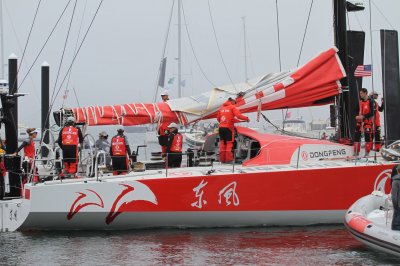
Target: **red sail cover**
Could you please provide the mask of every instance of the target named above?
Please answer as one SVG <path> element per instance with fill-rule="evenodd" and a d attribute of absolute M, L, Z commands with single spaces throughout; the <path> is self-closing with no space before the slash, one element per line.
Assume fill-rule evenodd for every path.
<path fill-rule="evenodd" d="M 239 86 L 214 88 L 212 91 L 196 96 L 172 100 L 167 103 L 136 103 L 107 106 L 92 106 L 72 109 L 77 122 L 85 122 L 89 125 L 108 125 L 119 124 L 127 126 L 164 122 L 174 122 L 182 124 L 187 124 L 202 119 L 213 118 L 223 102 L 229 97 L 235 97 L 240 92 L 245 95 L 238 97 L 238 109 L 245 113 L 254 112 L 261 110 L 266 110 L 312 106 L 324 104 L 332 102 L 332 97 L 338 95 L 341 91 L 340 79 L 345 78 L 345 72 L 337 54 L 337 48 L 331 48 L 317 56 L 301 67 L 293 71 L 269 74 L 264 76 L 253 84 L 240 85 L 241 90 L 236 91 Z"/>

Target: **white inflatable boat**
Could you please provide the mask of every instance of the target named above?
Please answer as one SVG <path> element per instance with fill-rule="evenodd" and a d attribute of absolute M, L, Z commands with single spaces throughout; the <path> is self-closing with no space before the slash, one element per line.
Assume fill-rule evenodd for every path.
<path fill-rule="evenodd" d="M 351 234 L 358 240 L 373 249 L 389 253 L 393 255 L 400 256 L 400 231 L 391 230 L 391 225 L 393 213 L 392 207 L 391 196 L 390 194 L 386 194 L 376 189 L 372 194 L 362 197 L 353 204 L 347 212 L 345 216 L 345 225 Z"/>

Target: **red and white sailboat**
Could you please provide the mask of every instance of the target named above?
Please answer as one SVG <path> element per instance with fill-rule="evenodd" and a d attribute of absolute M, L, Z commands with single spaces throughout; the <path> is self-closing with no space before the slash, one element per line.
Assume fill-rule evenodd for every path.
<path fill-rule="evenodd" d="M 54 180 L 36 184 L 30 183 L 25 185 L 22 198 L 0 201 L 2 216 L 1 231 L 27 230 L 114 229 L 125 229 L 155 227 L 219 227 L 226 226 L 303 225 L 342 222 L 345 211 L 356 199 L 372 191 L 375 180 L 387 175 L 393 164 L 385 161 L 371 162 L 346 160 L 352 156 L 352 147 L 326 141 L 264 134 L 242 127 L 238 127 L 236 158 L 240 163 L 230 165 L 215 163 L 211 166 L 153 170 L 119 176 L 103 175 L 66 180 Z M 293 71 L 266 75 L 250 85 L 220 87 L 199 96 L 172 100 L 168 103 L 128 104 L 109 106 L 97 106 L 73 109 L 73 114 L 78 122 L 91 126 L 116 124 L 133 125 L 167 121 L 185 124 L 202 119 L 214 117 L 221 103 L 229 97 L 238 97 L 239 109 L 243 112 L 253 112 L 260 110 L 317 105 L 329 102 L 341 89 L 339 80 L 346 75 L 336 53 L 336 48 L 332 48 L 322 53 L 300 68 Z"/>

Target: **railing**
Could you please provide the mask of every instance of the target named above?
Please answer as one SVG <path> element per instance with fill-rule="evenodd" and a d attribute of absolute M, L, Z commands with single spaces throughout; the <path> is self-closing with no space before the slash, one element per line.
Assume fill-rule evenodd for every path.
<path fill-rule="evenodd" d="M 304 156 L 306 151 L 300 146 L 290 158 L 282 158 L 276 155 L 282 154 L 283 152 L 287 153 L 288 146 L 292 145 L 292 143 L 279 141 L 282 143 L 277 147 L 276 142 L 272 148 L 271 143 L 265 146 L 252 148 L 252 142 L 238 144 L 238 148 L 233 151 L 233 161 L 228 164 L 222 164 L 226 167 L 230 167 L 232 173 L 236 172 L 237 164 L 260 155 L 261 150 L 264 158 L 268 165 L 288 165 L 296 169 L 302 168 L 303 164 L 318 163 L 322 167 L 326 167 L 320 162 L 333 162 L 345 159 L 348 153 L 348 149 L 345 156 L 334 158 L 320 158 L 321 160 L 314 159 L 307 162 Z M 95 177 L 98 181 L 106 172 L 100 171 L 100 161 L 107 161 L 107 153 L 96 148 L 92 145 L 87 145 L 85 157 L 81 149 L 79 161 L 79 173 L 84 173 L 85 176 Z M 208 169 L 206 173 L 211 174 L 214 172 L 214 164 L 219 161 L 219 156 L 218 152 L 214 153 L 195 149 L 191 152 L 185 152 L 181 153 L 182 157 L 186 157 L 188 163 L 191 156 L 194 162 L 194 166 L 201 166 L 200 161 L 206 162 L 204 169 Z M 49 158 L 40 158 L 35 160 L 35 166 L 39 163 L 43 165 L 45 169 L 52 171 L 57 163 L 61 163 L 63 159 L 61 150 L 58 146 L 52 149 L 50 144 L 43 144 L 49 151 Z M 168 165 L 168 161 L 170 156 L 166 156 L 163 163 L 163 167 L 158 169 L 165 171 L 165 177 L 168 177 L 171 169 Z M 348 160 L 354 160 L 355 165 L 361 162 L 368 164 L 376 162 L 367 160 L 363 161 L 358 160 L 350 156 Z M 91 140 L 93 145 L 96 140 L 89 134 L 85 134 L 85 140 Z M 29 173 L 31 182 L 34 175 L 33 169 Z M 55 180 L 58 178 L 57 172 L 53 172 Z M 82 168 L 86 164 L 86 170 Z M 128 167 L 127 172 L 131 171 Z"/>

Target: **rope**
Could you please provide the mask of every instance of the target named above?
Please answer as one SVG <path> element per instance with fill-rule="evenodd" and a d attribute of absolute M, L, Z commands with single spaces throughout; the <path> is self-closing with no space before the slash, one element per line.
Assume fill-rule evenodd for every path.
<path fill-rule="evenodd" d="M 271 124 L 276 130 L 281 132 L 281 133 L 286 135 L 298 137 L 310 139 L 317 139 L 319 138 L 308 137 L 291 132 L 287 131 L 284 131 L 286 130 L 280 128 L 274 124 L 261 112 L 260 113 L 261 115 L 267 123 Z"/>
<path fill-rule="evenodd" d="M 66 75 L 65 75 L 61 84 L 54 98 L 51 103 L 49 111 L 50 112 L 59 93 L 70 71 L 77 57 L 88 34 L 99 11 L 100 7 L 101 7 L 104 0 L 101 0 L 92 19 L 86 32 L 81 42 L 77 51 L 74 56 L 72 61 L 67 71 Z"/>
<path fill-rule="evenodd" d="M 77 49 L 79 40 L 81 33 L 83 23 L 85 14 L 86 12 L 87 4 L 87 0 L 85 2 L 85 3 L 81 19 L 81 21 L 79 29 L 78 34 L 75 45 L 74 52 L 73 54 L 75 54 Z M 70 80 L 72 73 L 72 68 L 69 74 L 65 90 L 69 87 Z M 74 92 L 75 96 L 78 106 L 79 108 L 80 106 L 80 104 L 78 99 L 76 96 L 75 88 L 73 87 Z M 65 100 L 67 99 L 63 99 L 62 107 L 63 105 L 64 107 Z"/>
<path fill-rule="evenodd" d="M 36 62 L 47 44 L 47 43 L 52 35 L 57 26 L 64 14 L 71 1 L 72 0 L 69 0 L 65 7 L 64 8 L 56 23 L 52 29 L 45 42 L 42 46 L 40 50 L 35 59 L 28 70 L 26 74 L 22 80 L 21 84 L 20 82 L 20 88 L 24 82 L 26 78 L 29 74 L 33 67 Z"/>
<path fill-rule="evenodd" d="M 276 17 L 277 33 L 278 49 L 279 67 L 279 71 L 282 71 L 281 54 L 281 51 L 280 36 L 279 18 L 279 17 L 278 0 L 276 0 Z"/>
<path fill-rule="evenodd" d="M 40 7 L 41 1 L 42 0 L 39 0 L 35 13 L 33 21 L 31 25 L 31 27 L 25 45 L 22 56 L 21 61 L 21 63 L 18 68 L 16 77 L 14 81 L 14 85 L 16 83 L 17 79 L 22 63 L 23 60 L 25 55 L 26 51 L 30 38 L 32 32 L 37 16 Z M 17 92 L 18 88 L 15 88 L 16 91 L 14 92 Z M 21 83 L 20 87 L 22 85 Z"/>
<path fill-rule="evenodd" d="M 73 9 L 72 14 L 69 25 L 66 38 L 64 44 L 63 50 L 59 65 L 55 82 L 54 86 L 53 93 L 54 94 L 55 89 L 57 86 L 58 79 L 60 74 L 61 68 L 65 53 L 71 28 L 75 12 L 77 3 L 77 0 L 75 0 L 75 3 Z M 55 95 L 52 95 L 51 100 L 52 98 Z"/>
<path fill-rule="evenodd" d="M 184 20 L 185 23 L 184 23 L 188 38 L 191 49 L 194 57 L 196 61 L 197 66 L 198 66 L 204 78 L 214 87 L 216 87 L 216 85 L 211 81 L 210 80 L 205 73 L 205 72 L 201 66 L 199 62 L 198 58 L 194 50 L 194 48 L 192 42 L 187 25 L 187 22 L 183 5 L 183 1 L 182 4 L 182 12 Z"/>
<path fill-rule="evenodd" d="M 208 8 L 211 22 L 215 39 L 219 54 L 224 67 L 228 77 L 231 83 L 235 90 L 236 91 L 238 90 L 233 82 L 226 65 L 224 60 L 222 54 L 219 44 L 215 28 L 212 13 L 211 11 L 210 0 L 208 0 Z"/>
<path fill-rule="evenodd" d="M 46 124 L 49 118 L 52 109 L 56 99 L 68 75 L 72 67 L 73 63 L 74 63 L 79 52 L 84 42 L 85 41 L 89 31 L 90 30 L 102 4 L 104 0 L 101 0 L 92 19 L 86 32 L 81 42 L 77 51 L 74 56 L 65 76 L 64 77 L 62 82 L 57 92 L 52 100 L 51 100 L 48 113 L 47 112 L 46 120 L 44 124 Z M 83 111 L 83 117 L 84 115 L 86 121 L 86 115 Z M 63 12 L 64 13 L 66 8 L 69 4 L 69 1 Z M 60 19 L 59 18 L 56 25 L 57 25 Z M 52 31 L 53 32 L 55 28 L 55 26 Z M 47 42 L 49 40 L 46 40 L 46 44 Z"/>
<path fill-rule="evenodd" d="M 168 21 L 167 31 L 166 32 L 163 49 L 160 61 L 161 63 L 164 58 L 165 56 L 166 47 L 168 39 L 170 28 L 173 12 L 175 1 L 176 0 L 173 0 Z M 156 102 L 158 93 L 158 86 L 160 75 L 160 70 L 159 70 L 156 81 L 156 83 L 155 87 L 156 87 L 155 91 L 154 100 L 153 102 Z"/>
<path fill-rule="evenodd" d="M 298 68 L 299 64 L 302 52 L 305 39 L 308 27 L 310 17 L 311 13 L 314 0 L 311 0 L 310 8 L 309 11 L 307 20 L 305 29 L 303 37 L 301 46 L 299 55 L 297 65 Z"/>
<path fill-rule="evenodd" d="M 395 29 L 388 19 L 387 18 L 379 8 L 374 2 L 373 0 L 372 3 L 378 11 L 389 25 L 393 31 Z"/>
<path fill-rule="evenodd" d="M 10 20 L 10 24 L 14 34 L 16 40 L 18 45 L 19 50 L 22 54 L 23 49 L 22 48 L 21 43 L 16 30 L 15 27 L 12 17 L 6 5 L 4 5 L 5 11 L 6 9 L 6 14 L 9 20 Z M 32 76 L 28 76 L 30 77 L 31 85 L 35 93 L 34 96 L 37 100 L 39 105 L 40 102 L 39 96 L 39 93 L 36 86 L 34 81 L 33 80 Z M 20 62 L 21 66 L 27 67 L 27 66 L 24 62 Z"/>
<path fill-rule="evenodd" d="M 369 14 L 370 18 L 369 22 L 370 40 L 370 46 L 371 44 L 370 50 L 371 62 L 372 74 L 371 79 L 372 77 L 372 89 L 373 93 L 375 91 L 374 86 L 374 74 L 373 67 L 374 69 L 373 56 L 373 48 L 372 31 L 372 13 L 371 0 L 369 0 Z"/>

